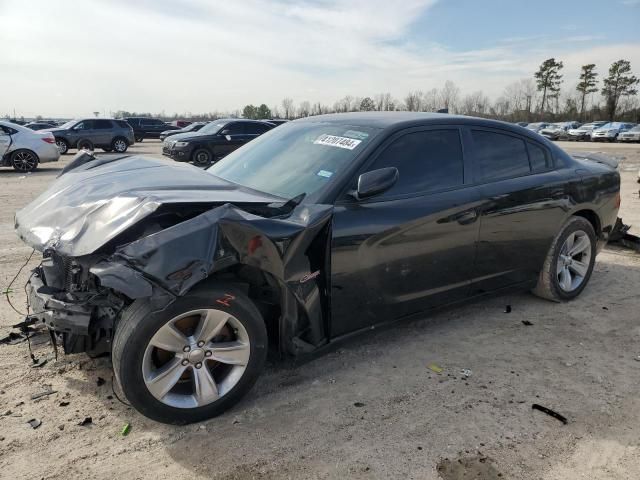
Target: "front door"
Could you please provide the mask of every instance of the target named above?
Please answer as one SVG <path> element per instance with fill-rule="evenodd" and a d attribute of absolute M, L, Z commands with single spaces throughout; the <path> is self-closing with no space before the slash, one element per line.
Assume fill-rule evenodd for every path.
<path fill-rule="evenodd" d="M 333 220 L 331 270 L 332 304 L 331 336 L 335 337 L 381 322 L 394 320 L 463 298 L 468 294 L 479 228 L 475 206 L 479 200 L 479 191 L 474 187 L 467 186 L 460 133 L 456 127 L 413 129 L 396 135 L 384 144 L 363 171 L 369 171 L 392 166 L 399 169 L 399 181 L 386 192 L 366 200 L 343 199 L 336 204 Z"/>
<path fill-rule="evenodd" d="M 212 149 L 215 159 L 218 159 L 223 157 L 235 150 L 246 142 L 245 125 L 241 122 L 232 122 L 232 123 L 225 125 L 215 141 L 215 143 Z"/>
<path fill-rule="evenodd" d="M 6 154 L 12 142 L 11 137 L 9 131 L 2 126 L 0 126 L 0 160 Z"/>

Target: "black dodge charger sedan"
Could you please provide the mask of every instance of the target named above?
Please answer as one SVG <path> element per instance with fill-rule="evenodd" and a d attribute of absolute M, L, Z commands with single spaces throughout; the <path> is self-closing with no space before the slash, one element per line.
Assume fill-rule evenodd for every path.
<path fill-rule="evenodd" d="M 507 290 L 527 290 L 553 301 L 572 301 L 588 285 L 597 253 L 607 240 L 616 219 L 620 201 L 618 172 L 606 164 L 571 157 L 542 136 L 517 126 L 490 120 L 436 114 L 379 112 L 320 116 L 289 122 L 243 146 L 208 169 L 140 157 L 103 159 L 80 153 L 50 188 L 16 215 L 16 230 L 24 241 L 44 254 L 27 285 L 31 321 L 45 323 L 67 352 L 110 353 L 116 378 L 131 404 L 143 414 L 158 421 L 178 424 L 198 421 L 222 413 L 248 392 L 263 368 L 268 348 L 287 358 L 321 351 L 340 339 L 373 326 L 424 315 L 432 309 Z"/>
<path fill-rule="evenodd" d="M 167 156 L 177 161 L 191 162 L 199 166 L 206 166 L 222 158 L 241 146 L 275 127 L 275 125 L 267 122 L 241 119 L 219 119 L 204 126 L 198 132 L 177 134 L 165 140 L 162 151 L 163 155 Z"/>

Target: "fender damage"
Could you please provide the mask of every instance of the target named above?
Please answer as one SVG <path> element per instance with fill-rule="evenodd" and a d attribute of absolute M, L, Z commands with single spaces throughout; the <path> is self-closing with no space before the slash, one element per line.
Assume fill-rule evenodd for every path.
<path fill-rule="evenodd" d="M 66 351 L 108 350 L 110 338 L 121 311 L 135 300 L 143 299 L 162 309 L 203 281 L 245 267 L 261 273 L 271 285 L 280 309 L 278 321 L 279 346 L 285 353 L 292 354 L 310 350 L 326 342 L 328 318 L 328 252 L 332 207 L 325 205 L 288 205 L 282 199 L 231 184 L 189 165 L 168 163 L 143 157 L 128 157 L 108 161 L 80 157 L 42 195 L 16 214 L 16 231 L 25 242 L 43 252 L 43 262 L 32 274 L 29 285 L 30 315 L 64 337 L 63 341 Z"/>

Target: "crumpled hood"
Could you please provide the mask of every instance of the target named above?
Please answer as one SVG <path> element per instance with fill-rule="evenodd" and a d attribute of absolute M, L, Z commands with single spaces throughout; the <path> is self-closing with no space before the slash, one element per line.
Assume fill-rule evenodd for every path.
<path fill-rule="evenodd" d="M 281 198 L 237 186 L 188 164 L 173 163 L 142 156 L 133 156 L 111 160 L 97 159 L 81 165 L 62 175 L 52 183 L 50 187 L 27 206 L 17 212 L 15 218 L 15 228 L 21 239 L 41 252 L 50 247 L 63 255 L 75 257 L 92 253 L 115 237 L 155 211 L 163 204 L 180 203 L 260 203 L 283 202 Z"/>

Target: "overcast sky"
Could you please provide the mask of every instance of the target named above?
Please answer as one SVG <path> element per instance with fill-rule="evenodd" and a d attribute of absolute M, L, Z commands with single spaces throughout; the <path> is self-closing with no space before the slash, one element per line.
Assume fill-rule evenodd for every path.
<path fill-rule="evenodd" d="M 510 81 L 531 76 L 541 62 L 552 55 L 564 61 L 566 85 L 575 85 L 580 65 L 594 62 L 603 76 L 613 60 L 630 59 L 635 73 L 640 74 L 640 0 L 441 0 L 222 0 L 0 0 L 0 116 L 7 114 L 71 117 L 120 110 L 174 113 L 232 111 L 248 103 L 275 105 L 284 97 L 332 104 L 344 95 L 364 96 L 386 91 L 401 99 L 409 90 L 428 90 L 452 79 L 465 93 L 481 89 L 494 99 Z"/>

